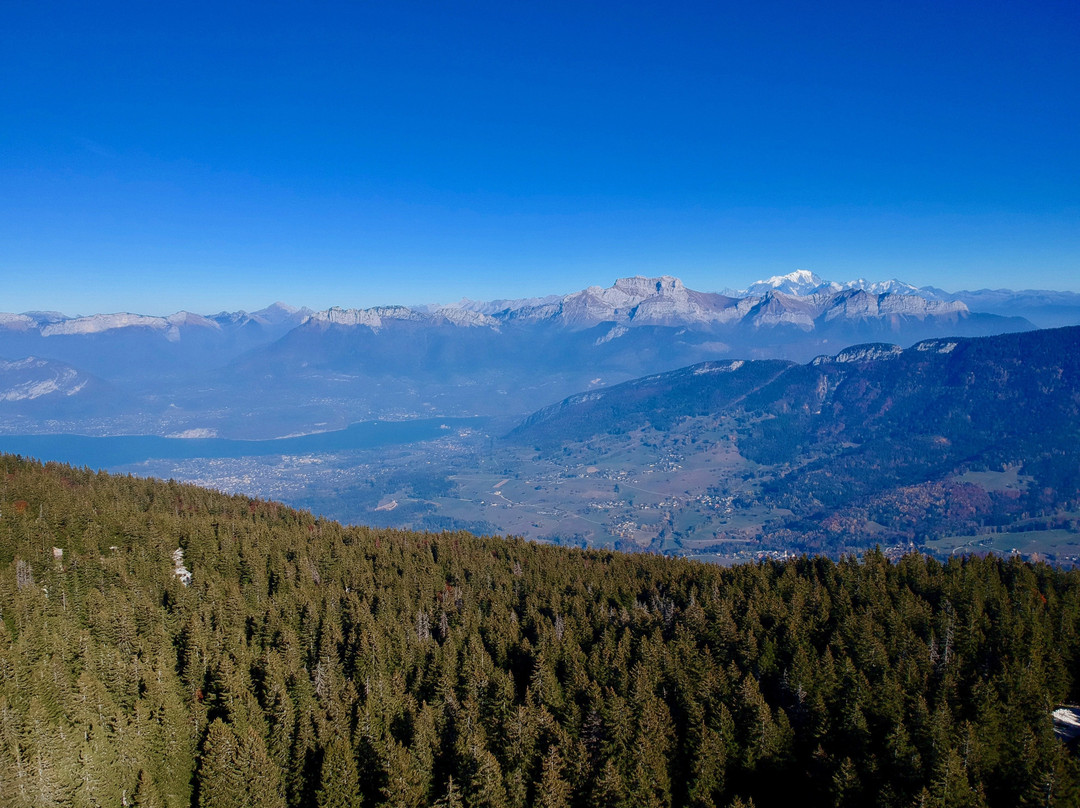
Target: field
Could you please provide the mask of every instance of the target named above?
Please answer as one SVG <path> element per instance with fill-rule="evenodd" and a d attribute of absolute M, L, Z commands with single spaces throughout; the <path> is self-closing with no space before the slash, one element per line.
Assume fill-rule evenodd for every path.
<path fill-rule="evenodd" d="M 939 555 L 967 553 L 993 553 L 1001 555 L 1017 554 L 1026 557 L 1053 555 L 1059 562 L 1080 563 L 1080 532 L 1062 529 L 1006 532 L 980 535 L 950 536 L 927 542 L 927 549 Z"/>
<path fill-rule="evenodd" d="M 1020 474 L 1020 466 L 1012 466 L 1003 471 L 969 471 L 954 477 L 957 482 L 975 484 L 987 490 L 999 491 L 1014 490 L 1025 490 L 1033 478 Z"/>

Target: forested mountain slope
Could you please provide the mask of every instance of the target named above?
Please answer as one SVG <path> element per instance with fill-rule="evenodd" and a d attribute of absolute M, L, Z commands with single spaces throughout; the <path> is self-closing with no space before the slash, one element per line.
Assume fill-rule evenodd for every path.
<path fill-rule="evenodd" d="M 1080 326 L 974 338 L 948 338 L 922 341 L 906 349 L 890 344 L 857 345 L 802 365 L 774 360 L 708 362 L 577 395 L 535 412 L 512 433 L 515 441 L 566 442 L 647 425 L 663 428 L 682 418 L 703 415 L 745 414 L 758 417 L 758 424 L 739 439 L 751 457 L 766 462 L 790 459 L 805 449 L 831 444 L 879 442 L 884 446 L 900 436 L 944 436 L 964 443 L 953 454 L 981 453 L 994 443 L 1002 459 L 1026 445 L 1042 449 L 1080 431 Z"/>
<path fill-rule="evenodd" d="M 1054 705 L 1080 696 L 1080 572 L 994 559 L 955 559 L 944 565 L 912 554 L 893 564 L 877 553 L 836 563 L 816 558 L 723 569 L 651 556 L 576 551 L 510 540 L 345 528 L 278 505 L 167 482 L 104 475 L 0 456 L 0 793 L 4 805 L 307 806 L 604 806 L 849 805 L 1078 805 L 1078 762 L 1053 735 L 1049 714 Z"/>
<path fill-rule="evenodd" d="M 906 349 L 888 344 L 861 345 L 802 364 L 760 361 L 705 363 L 578 395 L 537 411 L 507 436 L 511 443 L 537 447 L 543 456 L 557 456 L 565 445 L 585 451 L 617 445 L 622 434 L 639 429 L 642 443 L 682 442 L 682 457 L 707 452 L 719 439 L 754 465 L 755 487 L 740 487 L 732 507 L 753 508 L 765 504 L 788 512 L 772 520 L 762 533 L 776 547 L 834 553 L 847 548 L 906 543 L 990 530 L 1075 529 L 1080 494 L 1080 326 L 967 339 L 955 338 L 926 340 Z M 995 480 L 1019 473 L 1019 483 L 1005 487 Z"/>

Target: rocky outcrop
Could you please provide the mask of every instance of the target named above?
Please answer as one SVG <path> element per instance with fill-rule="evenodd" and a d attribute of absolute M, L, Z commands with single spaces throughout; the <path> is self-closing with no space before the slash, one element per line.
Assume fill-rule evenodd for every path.
<path fill-rule="evenodd" d="M 821 356 L 813 358 L 811 365 L 817 365 L 855 363 L 867 362 L 890 359 L 900 356 L 904 351 L 900 346 L 888 344 L 868 344 L 851 347 L 833 356 Z"/>

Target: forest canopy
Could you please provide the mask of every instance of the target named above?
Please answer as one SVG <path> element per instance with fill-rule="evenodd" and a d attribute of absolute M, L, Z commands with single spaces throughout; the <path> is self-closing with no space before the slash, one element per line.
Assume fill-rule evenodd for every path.
<path fill-rule="evenodd" d="M 995 806 L 1080 804 L 1080 765 L 1054 733 L 1049 713 L 1058 705 L 1080 699 L 1080 572 L 992 557 L 936 561 L 913 553 L 892 563 L 877 551 L 836 561 L 808 557 L 727 568 L 659 557 L 566 549 L 503 538 L 345 527 L 284 506 L 170 482 L 116 476 L 0 455 L 0 795 L 11 806 L 492 806 L 687 806 L 772 805 Z"/>

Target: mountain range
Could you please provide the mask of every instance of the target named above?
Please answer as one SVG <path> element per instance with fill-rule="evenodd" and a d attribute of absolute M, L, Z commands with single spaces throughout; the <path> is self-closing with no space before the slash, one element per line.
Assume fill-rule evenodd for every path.
<path fill-rule="evenodd" d="M 1024 317 L 976 311 L 964 300 L 894 282 L 834 284 L 803 270 L 728 294 L 694 291 L 672 276 L 623 278 L 606 288 L 592 287 L 566 295 L 524 300 L 314 311 L 277 304 L 253 313 L 179 314 L 162 317 L 125 313 L 70 317 L 50 311 L 0 316 L 0 432 L 76 431 L 81 433 L 216 434 L 233 437 L 266 437 L 342 427 L 359 420 L 437 414 L 519 416 L 572 393 L 703 361 L 740 358 L 803 360 L 852 343 L 882 340 L 904 344 L 939 336 L 975 336 L 1034 328 Z M 1045 300 L 1071 311 L 1068 293 L 1046 293 Z M 992 302 L 1004 311 L 1003 292 Z"/>

